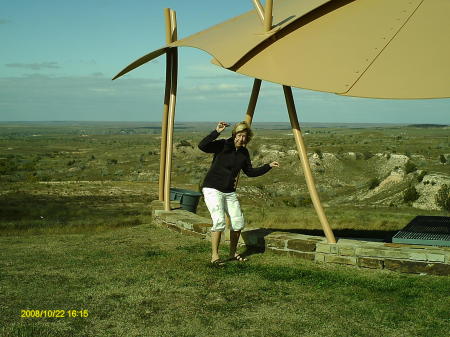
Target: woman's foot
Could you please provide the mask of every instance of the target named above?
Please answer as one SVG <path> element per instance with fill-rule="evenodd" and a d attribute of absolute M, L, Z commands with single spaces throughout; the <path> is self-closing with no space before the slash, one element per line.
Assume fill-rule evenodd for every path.
<path fill-rule="evenodd" d="M 244 262 L 248 261 L 248 259 L 244 257 L 239 254 L 235 254 L 235 255 L 229 258 L 229 260 L 235 260 L 240 262 Z"/>
<path fill-rule="evenodd" d="M 218 258 L 214 260 L 211 260 L 210 264 L 213 266 L 223 266 L 224 264 L 225 263 L 221 260 L 219 259 L 221 258 Z"/>

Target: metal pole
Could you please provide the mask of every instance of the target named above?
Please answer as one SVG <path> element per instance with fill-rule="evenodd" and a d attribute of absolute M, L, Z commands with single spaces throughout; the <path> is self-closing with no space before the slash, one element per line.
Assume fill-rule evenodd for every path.
<path fill-rule="evenodd" d="M 283 88 L 292 129 L 297 146 L 298 152 L 305 176 L 308 189 L 315 209 L 318 216 L 327 239 L 328 243 L 336 243 L 335 237 L 329 224 L 318 195 L 307 155 L 307 152 L 300 129 L 291 88 L 292 87 L 283 85 Z"/>
<path fill-rule="evenodd" d="M 167 131 L 168 115 L 170 94 L 171 80 L 171 57 L 170 53 L 166 53 L 166 78 L 165 87 L 164 102 L 162 120 L 161 138 L 160 157 L 160 164 L 159 187 L 159 200 L 164 202 L 165 169 L 166 158 L 167 136 Z M 165 7 L 164 11 L 166 27 L 166 43 L 168 44 L 172 42 L 172 31 L 170 17 L 170 9 Z"/>
<path fill-rule="evenodd" d="M 266 0 L 265 8 L 264 13 L 264 23 L 265 31 L 267 32 L 271 30 L 272 28 L 272 16 L 273 4 L 273 0 Z"/>
<path fill-rule="evenodd" d="M 248 108 L 246 113 L 246 117 L 245 121 L 250 125 L 252 124 L 252 121 L 259 93 L 261 85 L 261 80 L 255 78 L 250 99 L 249 102 Z"/>
<path fill-rule="evenodd" d="M 168 116 L 166 157 L 165 170 L 164 199 L 164 207 L 165 211 L 170 211 L 170 196 L 171 174 L 172 161 L 173 139 L 174 123 L 176 100 L 177 84 L 178 62 L 178 55 L 177 48 L 171 48 L 168 52 L 170 55 L 171 63 L 170 61 L 171 75 L 170 96 L 169 101 Z M 171 34 L 173 41 L 177 41 L 177 35 L 176 14 L 174 10 L 170 10 Z"/>

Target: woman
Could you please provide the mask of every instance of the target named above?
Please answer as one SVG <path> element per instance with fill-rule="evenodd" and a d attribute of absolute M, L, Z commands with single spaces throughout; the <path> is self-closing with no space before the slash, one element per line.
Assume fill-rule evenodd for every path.
<path fill-rule="evenodd" d="M 247 260 L 236 252 L 238 242 L 241 231 L 244 227 L 244 218 L 235 192 L 239 173 L 241 169 L 247 176 L 252 177 L 260 176 L 266 173 L 273 167 L 279 167 L 279 162 L 274 162 L 253 169 L 249 154 L 246 146 L 251 139 L 253 135 L 252 131 L 246 122 L 237 123 L 232 130 L 232 138 L 216 140 L 220 133 L 230 124 L 220 121 L 215 129 L 198 144 L 199 149 L 207 153 L 215 153 L 209 170 L 204 180 L 202 190 L 205 202 L 211 215 L 213 226 L 211 230 L 212 254 L 211 263 L 216 265 L 223 264 L 220 259 L 218 250 L 221 234 L 225 229 L 226 222 L 225 214 L 228 214 L 231 223 L 230 234 L 230 260 L 245 261 Z"/>

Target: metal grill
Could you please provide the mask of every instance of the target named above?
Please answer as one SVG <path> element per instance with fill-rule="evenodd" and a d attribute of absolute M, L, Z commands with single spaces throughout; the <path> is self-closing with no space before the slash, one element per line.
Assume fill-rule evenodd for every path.
<path fill-rule="evenodd" d="M 391 242 L 397 243 L 416 244 L 438 246 L 450 246 L 450 217 L 438 216 L 417 216 L 403 229 L 394 235 Z"/>

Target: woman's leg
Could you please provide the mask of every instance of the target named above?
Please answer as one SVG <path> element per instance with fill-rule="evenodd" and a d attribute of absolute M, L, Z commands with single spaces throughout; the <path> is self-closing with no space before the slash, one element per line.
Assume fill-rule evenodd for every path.
<path fill-rule="evenodd" d="M 211 229 L 211 262 L 219 260 L 219 246 L 221 234 L 225 229 L 226 220 L 225 219 L 225 209 L 224 204 L 225 202 L 223 193 L 217 190 L 210 188 L 203 188 L 203 192 L 205 203 L 210 213 L 213 222 L 213 226 Z"/>
<path fill-rule="evenodd" d="M 215 261 L 220 259 L 219 252 L 219 245 L 221 237 L 221 233 L 223 232 L 217 231 L 213 232 L 211 232 L 211 241 L 212 247 L 211 262 Z"/>
<path fill-rule="evenodd" d="M 230 255 L 229 253 L 230 258 L 234 258 L 237 254 L 236 252 L 239 239 L 241 231 L 233 231 L 231 227 L 230 230 Z"/>
<path fill-rule="evenodd" d="M 241 210 L 239 202 L 237 198 L 236 193 L 226 193 L 226 211 L 229 215 L 231 224 L 230 229 L 230 258 L 234 258 L 238 255 L 236 251 L 241 231 L 244 227 L 245 222 L 243 214 Z"/>

